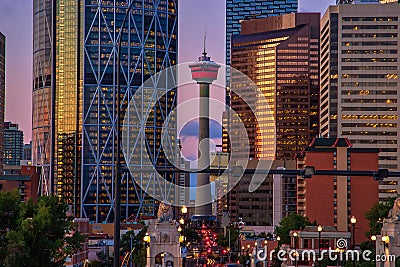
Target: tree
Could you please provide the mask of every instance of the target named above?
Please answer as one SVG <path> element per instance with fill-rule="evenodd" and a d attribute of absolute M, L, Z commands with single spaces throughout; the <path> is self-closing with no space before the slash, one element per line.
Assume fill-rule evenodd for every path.
<path fill-rule="evenodd" d="M 233 247 L 235 243 L 236 244 L 239 233 L 238 229 L 237 229 L 233 227 L 227 227 L 226 229 L 226 233 L 225 237 L 223 233 L 218 235 L 217 238 L 217 245 L 225 248 L 229 246 L 229 232 L 230 234 L 230 243 L 231 247 Z"/>
<path fill-rule="evenodd" d="M 0 233 L 2 240 L 0 250 L 0 255 L 6 255 L 0 258 L 0 266 L 10 266 L 55 267 L 64 265 L 66 257 L 70 256 L 79 250 L 84 237 L 75 231 L 72 217 L 66 215 L 67 205 L 54 196 L 50 196 L 40 197 L 36 204 L 31 200 L 24 202 L 20 202 L 20 197 L 17 191 L 10 193 L 0 192 L 0 212 L 6 216 L 0 222 Z M 7 212 L 4 212 L 4 205 L 10 205 Z"/>
<path fill-rule="evenodd" d="M 308 219 L 307 217 L 304 217 L 295 213 L 291 213 L 290 215 L 282 219 L 279 226 L 275 228 L 275 234 L 280 237 L 280 244 L 290 244 L 290 231 L 295 230 L 301 230 L 310 225 L 316 225 L 316 223 L 311 223 Z"/>
<path fill-rule="evenodd" d="M 132 262 L 134 262 L 137 266 L 142 267 L 146 266 L 146 260 L 147 256 L 146 245 L 144 241 L 143 240 L 147 232 L 147 228 L 148 227 L 144 226 L 143 227 L 137 235 L 136 235 L 134 231 L 129 231 L 122 237 L 121 244 L 121 248 L 122 252 L 131 253 Z M 131 248 L 132 246 L 133 250 L 131 252 Z"/>
<path fill-rule="evenodd" d="M 369 238 L 373 235 L 375 235 L 380 234 L 382 226 L 382 219 L 387 217 L 390 210 L 393 206 L 394 202 L 394 198 L 389 200 L 389 201 L 385 203 L 381 203 L 379 202 L 373 205 L 373 206 L 370 210 L 366 212 L 366 219 L 369 220 L 369 226 L 370 230 L 364 234 Z"/>
<path fill-rule="evenodd" d="M 9 231 L 15 230 L 19 223 L 20 205 L 21 198 L 17 190 L 12 192 L 0 192 L 0 266 L 4 266 L 7 250 L 8 244 L 6 236 Z M 15 236 L 11 236 L 13 239 L 18 238 Z"/>

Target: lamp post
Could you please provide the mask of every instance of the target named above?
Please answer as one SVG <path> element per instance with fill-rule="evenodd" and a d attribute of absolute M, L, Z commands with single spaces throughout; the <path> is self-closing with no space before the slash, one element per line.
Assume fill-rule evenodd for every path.
<path fill-rule="evenodd" d="M 353 241 L 352 244 L 354 250 L 355 248 L 355 225 L 357 221 L 356 217 L 354 216 L 352 216 L 350 220 L 352 227 L 352 237 Z"/>
<path fill-rule="evenodd" d="M 353 240 L 352 245 L 353 249 L 355 249 L 355 225 L 357 221 L 356 217 L 354 216 L 352 216 L 350 220 L 352 227 L 352 242 Z M 353 258 L 353 266 L 355 266 L 355 258 Z"/>
<path fill-rule="evenodd" d="M 298 233 L 296 232 L 293 233 L 294 241 L 295 257 L 295 267 L 297 267 L 297 241 Z"/>
<path fill-rule="evenodd" d="M 256 240 L 254 244 L 255 249 L 254 260 L 254 265 L 256 265 L 257 261 L 257 257 L 258 247 L 258 243 Z"/>
<path fill-rule="evenodd" d="M 373 248 L 375 252 L 375 256 L 377 252 L 376 245 L 377 236 L 376 235 L 372 235 L 370 238 L 373 243 Z"/>
<path fill-rule="evenodd" d="M 149 251 L 148 245 L 150 244 L 151 238 L 149 234 L 147 233 L 146 233 L 143 239 L 144 243 L 145 241 L 146 253 L 146 265 L 148 264 L 147 261 L 149 252 L 148 249 Z"/>
<path fill-rule="evenodd" d="M 121 26 L 119 30 L 118 41 L 118 46 L 116 66 L 116 91 L 114 87 L 113 95 L 116 100 L 115 107 L 116 105 L 116 136 L 115 140 L 116 144 L 114 147 L 115 157 L 115 168 L 114 175 L 115 193 L 114 220 L 114 257 L 113 266 L 118 267 L 120 262 L 120 228 L 121 206 L 121 183 L 120 174 L 121 156 L 120 158 L 121 151 L 120 147 L 121 135 L 121 120 L 120 116 L 121 110 L 121 96 L 120 79 L 121 57 L 122 36 L 124 27 L 127 19 L 135 1 L 136 0 L 132 0 L 129 4 L 122 22 Z"/>
<path fill-rule="evenodd" d="M 181 209 L 182 217 L 179 222 L 183 227 L 183 231 L 182 235 L 183 237 L 182 248 L 185 248 L 186 251 L 186 225 L 185 223 L 186 215 L 188 211 L 187 207 L 184 204 Z M 182 267 L 185 267 L 186 263 L 186 257 L 182 257 Z M 182 251 L 181 252 L 182 254 Z"/>
<path fill-rule="evenodd" d="M 323 228 L 320 224 L 317 229 L 318 231 L 318 256 L 317 261 L 318 259 L 318 264 L 320 267 L 320 263 L 319 258 L 321 254 L 321 233 L 323 229 Z"/>
<path fill-rule="evenodd" d="M 382 236 L 381 241 L 382 239 L 383 249 L 383 254 L 386 255 L 386 250 L 388 247 L 388 245 L 390 241 L 390 237 L 386 235 L 384 236 Z"/>

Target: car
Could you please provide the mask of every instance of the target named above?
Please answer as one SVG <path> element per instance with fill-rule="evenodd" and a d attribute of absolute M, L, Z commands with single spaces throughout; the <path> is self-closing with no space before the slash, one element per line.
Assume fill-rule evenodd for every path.
<path fill-rule="evenodd" d="M 243 267 L 243 265 L 242 264 L 234 263 L 226 263 L 222 266 L 227 267 Z"/>

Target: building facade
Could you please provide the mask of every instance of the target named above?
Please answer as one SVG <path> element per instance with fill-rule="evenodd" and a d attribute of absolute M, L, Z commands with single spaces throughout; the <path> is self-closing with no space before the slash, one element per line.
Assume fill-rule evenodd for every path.
<path fill-rule="evenodd" d="M 398 136 L 399 118 L 398 114 L 399 88 L 398 78 L 399 68 L 399 47 L 398 34 L 400 5 L 397 3 L 386 4 L 338 5 L 329 7 L 322 19 L 321 32 L 321 107 L 320 114 L 321 132 L 323 136 L 338 137 L 347 137 L 356 148 L 370 147 L 382 149 L 379 158 L 379 168 L 383 168 L 398 172 L 400 165 Z M 400 193 L 399 178 L 388 178 L 380 184 L 380 200 L 385 201 L 389 197 L 395 197 Z"/>
<path fill-rule="evenodd" d="M 296 204 L 288 194 L 286 194 L 292 190 L 286 190 L 285 186 L 287 181 L 292 181 L 296 177 L 281 174 L 279 183 L 273 178 L 278 178 L 274 175 L 267 175 L 265 179 L 258 189 L 251 193 L 249 193 L 249 185 L 253 177 L 251 174 L 244 174 L 227 196 L 229 201 L 228 209 L 232 221 L 238 222 L 242 219 L 248 226 L 274 226 L 276 225 L 275 221 L 278 221 L 292 212 L 297 212 L 293 210 L 292 203 L 296 208 Z M 297 163 L 293 160 L 274 160 L 271 166 L 271 169 L 295 169 Z M 247 166 L 250 169 L 255 169 L 260 162 L 260 160 L 250 160 Z M 295 187 L 296 183 L 295 182 L 291 184 Z M 276 189 L 279 193 L 275 192 Z"/>
<path fill-rule="evenodd" d="M 5 35 L 0 32 L 0 173 L 2 173 L 3 169 L 4 145 L 4 128 L 3 130 L 4 124 L 5 102 L 5 68 L 6 46 L 6 39 Z"/>
<path fill-rule="evenodd" d="M 23 151 L 23 160 L 27 161 L 31 161 L 32 159 L 32 142 L 31 140 L 29 144 L 24 144 Z"/>
<path fill-rule="evenodd" d="M 369 221 L 365 218 L 365 214 L 374 204 L 378 202 L 378 182 L 374 181 L 373 177 L 320 175 L 315 175 L 310 178 L 305 179 L 299 176 L 297 183 L 297 213 L 308 217 L 310 221 L 315 221 L 321 225 L 327 225 L 336 227 L 338 231 L 348 231 L 352 228 L 350 219 L 353 215 L 357 219 L 355 231 L 356 241 L 356 245 L 369 239 L 364 235 L 369 229 Z M 357 171 L 374 170 L 378 168 L 378 158 L 379 150 L 375 148 L 354 148 L 348 139 L 344 138 L 315 138 L 311 144 L 301 153 L 297 157 L 297 161 L 298 169 L 302 169 L 306 166 L 313 166 L 318 170 L 350 170 Z"/>
<path fill-rule="evenodd" d="M 33 164 L 42 166 L 41 185 L 43 193 L 54 193 L 72 206 L 75 214 L 98 222 L 113 221 L 114 186 L 116 134 L 115 94 L 116 82 L 116 57 L 120 28 L 129 3 L 123 0 L 108 1 L 55 0 L 51 1 L 34 0 L 34 78 L 33 101 L 33 140 L 32 144 Z M 161 0 L 156 3 L 147 0 L 134 4 L 131 13 L 122 32 L 121 80 L 122 116 L 136 89 L 154 74 L 177 63 L 177 0 Z M 157 203 L 144 192 L 135 181 L 129 174 L 127 167 L 122 167 L 122 213 L 124 217 L 147 215 L 154 215 Z M 153 165 L 166 167 L 166 158 L 159 153 L 163 120 L 175 106 L 176 91 L 172 90 L 152 110 L 154 120 L 146 124 L 146 142 Z M 167 88 L 158 88 L 154 87 L 154 92 L 163 90 L 167 93 Z"/>
<path fill-rule="evenodd" d="M 245 125 L 249 139 L 250 151 L 250 157 L 257 159 L 275 159 L 280 160 L 291 159 L 307 145 L 319 132 L 318 112 L 319 106 L 319 27 L 320 17 L 319 13 L 294 13 L 286 15 L 268 18 L 243 21 L 241 34 L 232 36 L 232 46 L 231 63 L 233 67 L 246 75 L 252 80 L 262 93 L 262 97 L 253 95 L 254 101 L 258 109 L 256 118 L 253 111 L 248 108 L 241 97 L 237 94 L 232 93 L 231 107 L 238 115 Z M 271 142 L 275 142 L 275 153 L 269 150 L 263 151 L 262 136 L 270 136 Z M 263 132 L 263 129 L 270 130 L 259 126 L 263 123 L 275 127 L 276 137 L 272 136 L 270 132 Z M 235 88 L 239 93 L 246 94 L 240 88 Z M 231 146 L 240 147 L 240 144 L 235 144 L 233 139 Z M 266 121 L 272 117 L 275 121 Z M 233 122 L 231 128 L 235 127 Z"/>
<path fill-rule="evenodd" d="M 232 35 L 240 34 L 241 24 L 243 20 L 254 18 L 262 18 L 297 12 L 298 8 L 298 0 L 285 0 L 281 1 L 275 0 L 227 0 L 226 3 L 226 66 L 230 66 L 231 62 L 231 39 Z M 230 104 L 229 81 L 228 77 L 227 84 L 226 105 Z"/>
<path fill-rule="evenodd" d="M 0 175 L 0 191 L 6 192 L 15 190 L 17 189 L 21 197 L 21 200 L 26 201 L 31 198 L 36 201 L 38 196 L 39 176 L 38 169 L 33 166 L 13 166 L 15 171 L 11 173 L 5 173 L 4 175 Z"/>
<path fill-rule="evenodd" d="M 241 26 L 241 22 L 244 20 L 254 18 L 262 18 L 297 12 L 298 8 L 298 0 L 286 0 L 282 1 L 274 0 L 266 0 L 268 1 L 260 0 L 227 0 L 226 3 L 226 65 L 229 66 L 230 62 L 231 36 L 240 33 Z"/>
<path fill-rule="evenodd" d="M 20 165 L 20 161 L 23 160 L 24 134 L 22 130 L 19 130 L 19 125 L 15 123 L 5 122 L 4 125 L 4 165 Z"/>

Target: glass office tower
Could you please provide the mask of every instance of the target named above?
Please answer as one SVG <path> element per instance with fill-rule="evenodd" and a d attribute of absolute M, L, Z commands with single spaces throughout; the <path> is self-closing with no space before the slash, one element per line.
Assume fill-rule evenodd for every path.
<path fill-rule="evenodd" d="M 231 61 L 230 55 L 231 45 L 231 36 L 236 34 L 240 34 L 241 25 L 241 21 L 254 18 L 262 18 L 297 12 L 298 8 L 298 0 L 227 0 L 226 3 L 226 65 L 229 66 Z M 229 106 L 229 96 L 227 99 L 227 103 Z"/>
<path fill-rule="evenodd" d="M 22 130 L 19 130 L 19 125 L 15 123 L 5 122 L 4 125 L 4 165 L 10 165 L 19 166 L 20 162 L 23 158 L 23 148 L 24 134 Z"/>
<path fill-rule="evenodd" d="M 33 83 L 32 106 L 32 161 L 33 165 L 38 166 L 40 170 L 40 185 L 42 194 L 48 194 L 52 192 L 52 188 L 50 184 L 51 180 L 51 162 L 53 157 L 51 156 L 53 143 L 52 139 L 53 97 L 53 78 L 52 76 L 54 64 L 53 57 L 53 47 L 52 43 L 53 33 L 53 5 L 52 1 L 38 0 L 33 0 Z"/>
<path fill-rule="evenodd" d="M 388 169 L 395 172 L 400 170 L 399 144 L 398 139 L 399 133 L 398 126 L 400 122 L 398 113 L 399 91 L 398 77 L 400 68 L 399 61 L 399 41 L 398 37 L 400 24 L 400 4 L 396 3 L 386 4 L 335 5 L 328 8 L 321 21 L 321 74 L 320 127 L 322 136 L 337 137 L 347 137 L 355 148 L 380 148 L 379 159 L 379 168 Z M 395 177 L 385 179 L 380 185 L 379 197 L 381 201 L 385 201 L 398 195 L 400 191 L 400 179 Z"/>
<path fill-rule="evenodd" d="M 114 118 L 115 103 L 113 92 L 116 81 L 116 42 L 120 26 L 127 7 L 127 1 L 103 1 L 100 5 L 97 0 L 87 1 L 85 6 L 84 41 L 85 55 L 84 60 L 83 116 L 82 199 L 82 215 L 100 222 L 112 220 L 113 191 L 114 185 L 113 175 L 115 171 L 113 150 L 115 145 L 115 122 Z M 134 4 L 131 15 L 125 25 L 122 38 L 121 75 L 121 91 L 123 102 L 122 106 L 123 111 L 137 89 L 150 77 L 160 71 L 176 64 L 177 60 L 177 0 L 161 0 L 157 1 L 145 0 Z M 152 110 L 152 120 L 146 124 L 146 143 L 150 157 L 154 165 L 165 167 L 167 163 L 160 150 L 163 121 L 174 106 L 176 97 L 175 91 L 171 91 L 165 99 L 160 101 Z M 121 197 L 122 207 L 121 214 L 131 219 L 141 216 L 151 216 L 155 214 L 156 201 L 146 195 L 144 191 L 138 187 L 127 170 L 123 167 L 122 174 L 122 193 Z M 161 88 L 153 90 L 167 90 Z"/>
<path fill-rule="evenodd" d="M 120 27 L 130 1 L 122 0 L 108 1 L 86 0 L 34 0 L 34 78 L 33 101 L 33 158 L 34 164 L 41 166 L 42 174 L 41 184 L 43 193 L 55 194 L 72 206 L 76 216 L 87 217 L 96 222 L 113 221 L 113 212 L 115 159 L 116 117 L 115 111 L 116 65 L 117 42 Z M 177 0 L 144 0 L 135 2 L 122 34 L 121 79 L 122 116 L 130 99 L 138 87 L 154 74 L 177 63 Z M 122 185 L 122 214 L 124 218 L 155 214 L 156 201 L 150 198 L 136 184 L 125 168 L 123 172 Z M 173 89 L 154 109 L 154 119 L 146 124 L 147 142 L 154 145 L 150 152 L 154 165 L 167 166 L 166 159 L 158 153 L 159 149 L 164 115 L 169 113 L 175 105 L 176 93 Z"/>

